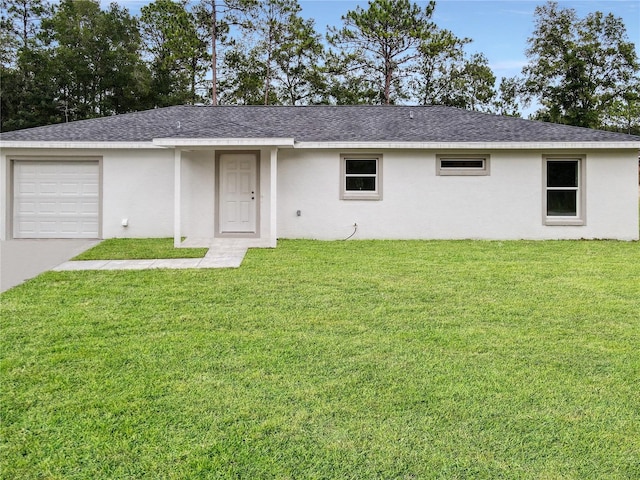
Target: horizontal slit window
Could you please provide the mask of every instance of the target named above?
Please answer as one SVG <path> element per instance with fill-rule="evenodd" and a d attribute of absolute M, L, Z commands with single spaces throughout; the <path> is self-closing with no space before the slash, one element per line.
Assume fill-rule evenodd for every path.
<path fill-rule="evenodd" d="M 484 162 L 483 158 L 478 160 L 441 160 L 441 168 L 450 168 L 454 169 L 459 168 L 463 168 L 484 169 Z"/>
<path fill-rule="evenodd" d="M 489 175 L 489 155 L 477 156 L 439 155 L 436 158 L 437 174 L 442 176 Z"/>

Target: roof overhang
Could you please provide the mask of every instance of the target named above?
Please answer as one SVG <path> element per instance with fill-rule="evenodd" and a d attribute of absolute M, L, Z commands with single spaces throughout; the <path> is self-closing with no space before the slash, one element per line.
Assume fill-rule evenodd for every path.
<path fill-rule="evenodd" d="M 455 149 L 466 150 L 552 150 L 559 149 L 563 150 L 624 149 L 640 150 L 640 142 L 614 142 L 610 141 L 602 142 L 395 142 L 297 142 L 294 147 L 306 149 L 374 149 L 378 150 L 387 149 L 412 149 L 435 150 L 451 150 Z"/>
<path fill-rule="evenodd" d="M 0 148 L 23 148 L 46 149 L 138 149 L 161 148 L 154 145 L 150 142 L 113 142 L 101 141 L 97 142 L 87 141 L 17 141 L 13 140 L 7 141 L 0 140 Z"/>
<path fill-rule="evenodd" d="M 294 147 L 295 143 L 294 138 L 159 138 L 153 140 L 153 145 L 168 148 L 205 148 L 209 147 L 226 148 L 234 147 L 249 148 L 271 147 L 288 148 Z"/>
<path fill-rule="evenodd" d="M 142 142 L 38 141 L 0 141 L 0 148 L 63 149 L 143 149 L 176 148 L 194 149 L 203 148 L 255 148 L 266 147 L 316 149 L 367 149 L 372 150 L 395 149 L 445 150 L 605 150 L 640 150 L 640 142 L 620 142 L 614 141 L 592 142 L 393 142 L 296 142 L 294 138 L 199 138 L 195 139 L 171 138 L 159 138 L 152 141 Z"/>

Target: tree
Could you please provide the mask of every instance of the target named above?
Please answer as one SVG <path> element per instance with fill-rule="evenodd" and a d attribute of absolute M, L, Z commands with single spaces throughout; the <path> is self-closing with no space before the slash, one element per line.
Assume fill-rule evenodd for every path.
<path fill-rule="evenodd" d="M 255 4 L 247 13 L 248 22 L 240 24 L 240 30 L 243 34 L 243 40 L 231 42 L 232 47 L 225 56 L 223 68 L 224 78 L 221 83 L 222 97 L 225 102 L 236 103 L 286 104 L 295 105 L 304 102 L 321 102 L 324 83 L 320 67 L 323 50 L 319 35 L 315 31 L 313 21 L 303 19 L 299 16 L 300 8 L 297 0 L 265 0 Z M 259 102 L 255 88 L 261 83 L 261 99 Z"/>
<path fill-rule="evenodd" d="M 373 0 L 368 3 L 367 11 L 359 7 L 342 17 L 344 25 L 341 29 L 330 28 L 328 38 L 331 45 L 340 49 L 345 76 L 352 79 L 354 74 L 365 78 L 377 87 L 381 103 L 388 104 L 410 97 L 408 82 L 416 70 L 416 61 L 420 56 L 419 48 L 432 34 L 434 27 L 430 20 L 436 3 L 430 0 L 423 11 L 418 5 L 407 0 Z"/>
<path fill-rule="evenodd" d="M 17 44 L 17 48 L 27 48 L 31 42 L 35 40 L 39 27 L 40 18 L 46 13 L 48 6 L 43 0 L 0 0 L 0 7 L 2 14 L 2 26 L 3 30 L 7 29 L 15 34 L 15 39 L 18 40 Z"/>
<path fill-rule="evenodd" d="M 452 86 L 450 79 L 454 70 L 459 70 L 464 58 L 464 47 L 472 41 L 467 38 L 457 38 L 450 30 L 436 29 L 427 41 L 422 42 L 419 48 L 420 54 L 417 73 L 412 82 L 419 102 L 424 105 L 435 104 L 442 104 Z"/>
<path fill-rule="evenodd" d="M 45 64 L 45 56 L 39 36 L 41 19 L 49 17 L 51 10 L 49 5 L 41 0 L 0 0 L 0 8 L 2 13 L 0 21 L 0 129 L 3 131 L 40 125 L 51 121 L 51 108 L 52 88 L 43 69 Z"/>
<path fill-rule="evenodd" d="M 556 2 L 549 2 L 535 9 L 535 28 L 533 36 L 528 41 L 529 47 L 526 53 L 530 63 L 523 69 L 525 100 L 538 99 L 543 107 L 537 114 L 537 118 L 553 122 L 596 128 L 602 126 L 603 115 L 614 104 L 620 100 L 638 74 L 639 66 L 633 44 L 628 41 L 625 27 L 621 19 L 610 14 L 606 16 L 599 12 L 592 13 L 581 20 L 574 9 L 560 8 Z"/>
<path fill-rule="evenodd" d="M 320 65 L 324 50 L 319 36 L 314 29 L 314 22 L 310 20 L 303 20 L 296 12 L 290 15 L 283 29 L 279 31 L 276 37 L 277 42 L 272 54 L 273 65 L 272 74 L 278 97 L 282 103 L 292 105 L 318 102 L 326 87 L 323 74 Z"/>
<path fill-rule="evenodd" d="M 244 105 L 258 105 L 264 103 L 264 78 L 266 78 L 266 66 L 259 57 L 255 49 L 250 49 L 245 53 L 246 50 L 238 47 L 228 51 L 225 55 L 222 71 L 224 77 L 220 83 L 220 103 Z M 276 103 L 273 91 L 269 103 Z"/>
<path fill-rule="evenodd" d="M 187 102 L 196 104 L 201 98 L 197 91 L 203 83 L 206 62 L 208 57 L 204 40 L 198 35 L 195 18 L 185 7 L 185 3 L 180 3 L 169 0 L 158 0 L 141 8 L 141 28 L 148 62 L 152 77 L 152 89 L 155 97 L 154 106 L 168 106 Z"/>
<path fill-rule="evenodd" d="M 206 32 L 211 53 L 210 69 L 212 78 L 211 83 L 211 101 L 212 105 L 218 105 L 218 65 L 219 49 L 220 45 L 225 45 L 228 41 L 228 35 L 230 31 L 230 26 L 235 25 L 237 26 L 246 23 L 243 18 L 250 7 L 254 6 L 257 0 L 201 0 L 199 4 L 194 8 L 194 14 L 197 21 L 198 27 Z"/>
<path fill-rule="evenodd" d="M 496 99 L 494 103 L 494 112 L 500 115 L 520 117 L 518 98 L 519 98 L 521 89 L 521 81 L 515 77 L 502 77 L 499 86 Z"/>
<path fill-rule="evenodd" d="M 603 116 L 603 124 L 604 128 L 631 134 L 640 135 L 640 79 L 638 79 L 628 87 L 620 96 L 609 105 Z"/>
<path fill-rule="evenodd" d="M 444 105 L 473 110 L 490 111 L 493 106 L 493 100 L 496 94 L 495 89 L 495 77 L 485 56 L 478 53 L 469 55 L 464 51 L 465 46 L 471 43 L 470 39 L 457 37 L 450 31 L 437 29 L 420 47 L 419 69 L 413 80 L 417 97 L 422 104 L 433 104 Z"/>
<path fill-rule="evenodd" d="M 140 40 L 136 22 L 126 10 L 113 3 L 107 12 L 101 11 L 98 1 L 88 0 L 62 0 L 51 18 L 42 21 L 42 34 L 48 53 L 42 60 L 47 71 L 46 78 L 55 89 L 53 101 L 59 110 L 63 121 L 77 120 L 126 112 L 146 107 L 139 99 L 144 97 L 144 70 L 139 58 Z"/>

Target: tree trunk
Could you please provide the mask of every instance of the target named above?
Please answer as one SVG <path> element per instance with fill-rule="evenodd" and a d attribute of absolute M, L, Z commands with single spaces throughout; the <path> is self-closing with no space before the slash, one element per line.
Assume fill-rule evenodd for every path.
<path fill-rule="evenodd" d="M 217 97 L 217 22 L 216 1 L 212 0 L 211 30 L 212 55 L 211 59 L 212 65 L 212 105 L 215 106 L 218 104 Z"/>

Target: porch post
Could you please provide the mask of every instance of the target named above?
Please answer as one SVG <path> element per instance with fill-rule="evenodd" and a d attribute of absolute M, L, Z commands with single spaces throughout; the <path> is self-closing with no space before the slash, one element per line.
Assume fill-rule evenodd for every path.
<path fill-rule="evenodd" d="M 277 165 L 278 147 L 271 148 L 270 157 L 270 231 L 269 246 L 274 249 L 277 245 Z"/>
<path fill-rule="evenodd" d="M 182 152 L 177 147 L 174 151 L 174 247 L 177 248 L 181 245 L 181 162 Z"/>

